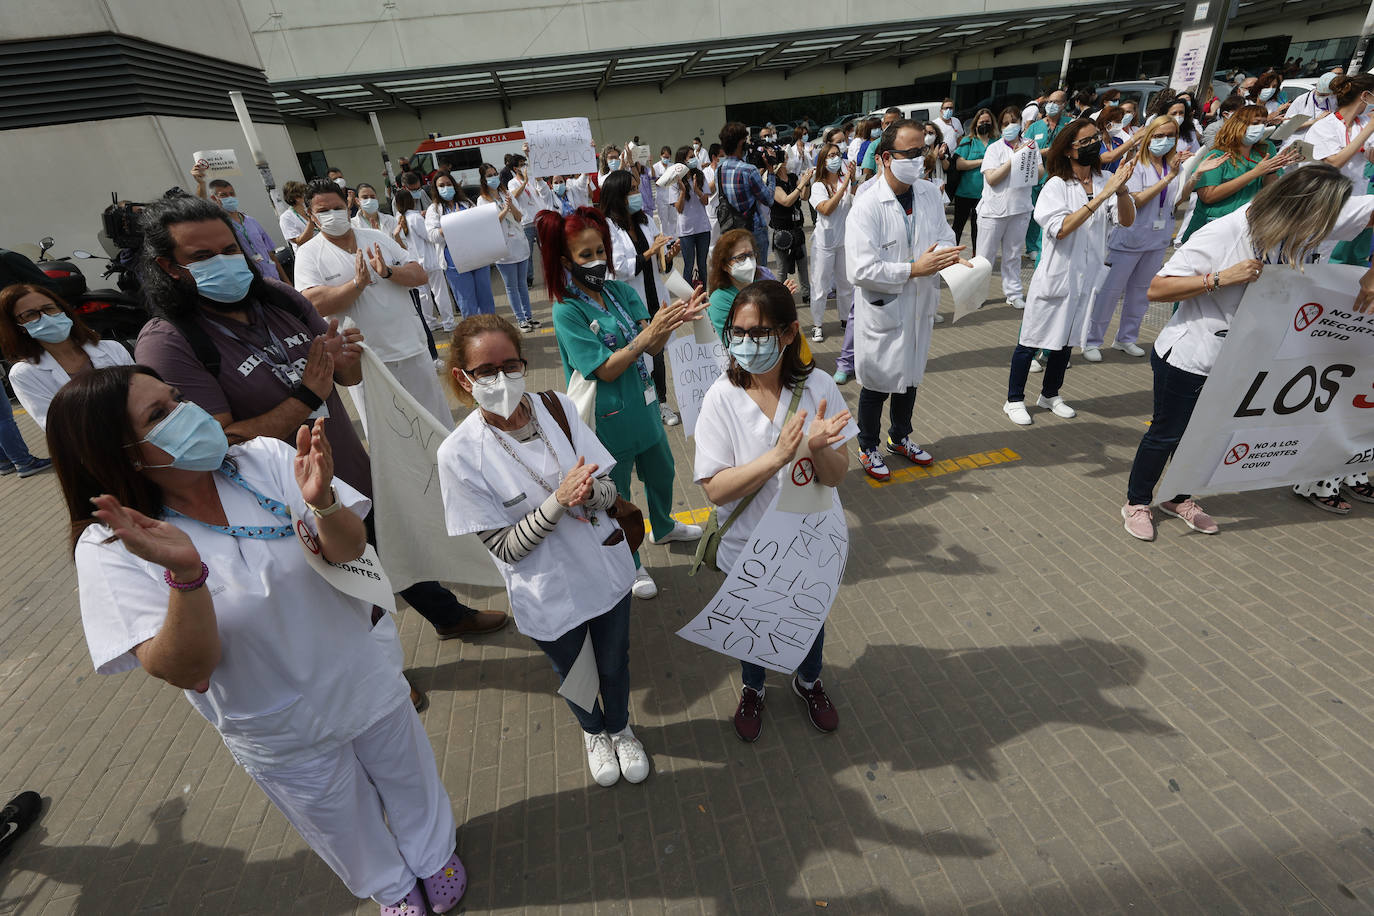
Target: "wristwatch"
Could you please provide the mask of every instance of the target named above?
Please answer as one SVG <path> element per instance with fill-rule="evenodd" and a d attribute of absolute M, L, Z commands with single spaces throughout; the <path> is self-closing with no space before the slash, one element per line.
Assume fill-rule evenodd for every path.
<path fill-rule="evenodd" d="M 324 519 L 334 514 L 342 508 L 342 503 L 338 498 L 334 487 L 331 485 L 329 492 L 332 500 L 331 504 L 325 508 L 321 508 L 307 502 L 306 504 L 317 519 Z"/>

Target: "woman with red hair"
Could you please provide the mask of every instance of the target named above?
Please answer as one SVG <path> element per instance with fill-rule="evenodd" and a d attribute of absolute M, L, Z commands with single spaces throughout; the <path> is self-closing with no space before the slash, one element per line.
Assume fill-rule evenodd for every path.
<path fill-rule="evenodd" d="M 675 463 L 662 425 L 652 373 L 652 357 L 662 351 L 672 333 L 685 322 L 696 318 L 706 306 L 704 289 L 688 301 L 678 300 L 659 309 L 652 317 L 638 293 L 629 284 L 606 278 L 613 244 L 605 217 L 596 209 L 581 207 L 566 216 L 543 210 L 535 220 L 558 346 L 569 393 L 616 463 L 610 475 L 622 497 L 631 499 L 631 472 L 636 470 L 646 492 L 651 544 L 698 540 L 702 528 L 674 521 L 671 514 Z M 636 577 L 631 591 L 638 598 L 656 597 L 658 588 L 635 552 Z"/>

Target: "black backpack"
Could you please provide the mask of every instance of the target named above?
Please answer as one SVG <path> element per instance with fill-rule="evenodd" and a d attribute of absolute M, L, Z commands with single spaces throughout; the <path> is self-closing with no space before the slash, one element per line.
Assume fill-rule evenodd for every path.
<path fill-rule="evenodd" d="M 723 193 L 719 193 L 717 207 L 717 222 L 721 233 L 735 229 L 752 230 L 752 221 L 730 204 Z"/>

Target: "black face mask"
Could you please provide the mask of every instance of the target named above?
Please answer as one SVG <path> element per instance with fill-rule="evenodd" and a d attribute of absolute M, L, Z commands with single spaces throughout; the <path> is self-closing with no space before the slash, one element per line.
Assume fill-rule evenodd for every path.
<path fill-rule="evenodd" d="M 584 287 L 595 292 L 599 292 L 605 287 L 607 271 L 607 265 L 604 261 L 593 266 L 585 266 L 570 262 L 569 269 L 573 278 Z"/>
<path fill-rule="evenodd" d="M 984 122 L 978 126 L 977 131 L 980 135 L 989 136 L 993 133 L 993 129 L 991 123 Z"/>
<path fill-rule="evenodd" d="M 1090 147 L 1077 149 L 1077 162 L 1081 165 L 1091 168 L 1099 165 L 1101 153 L 1100 146 L 1094 145 Z"/>

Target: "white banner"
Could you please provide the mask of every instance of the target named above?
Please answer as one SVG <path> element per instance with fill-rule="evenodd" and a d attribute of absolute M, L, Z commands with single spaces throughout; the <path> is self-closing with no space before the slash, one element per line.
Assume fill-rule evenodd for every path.
<path fill-rule="evenodd" d="M 772 507 L 755 529 L 729 575 L 707 607 L 677 633 L 686 640 L 741 660 L 784 673 L 794 672 L 809 651 L 834 602 L 847 563 L 849 532 L 836 492 L 832 489 L 831 507 L 824 512 L 800 517 Z"/>
<path fill-rule="evenodd" d="M 1292 268 L 1271 267 L 1246 292 L 1174 458 L 1157 491 L 1163 500 L 1183 492 L 1198 495 L 1265 488 L 1374 470 L 1374 314 L 1360 314 L 1352 308 L 1363 268 L 1339 265 L 1315 265 L 1300 273 Z"/>
<path fill-rule="evenodd" d="M 445 244 L 457 271 L 465 272 L 491 265 L 508 255 L 506 239 L 498 217 L 498 206 L 475 206 L 465 210 L 452 212 L 442 215 L 440 220 Z"/>
<path fill-rule="evenodd" d="M 540 177 L 598 172 L 598 168 L 588 119 L 581 117 L 523 121 L 522 125 L 529 151 L 530 177 Z"/>
<path fill-rule="evenodd" d="M 204 167 L 207 179 L 242 175 L 237 159 L 236 153 L 232 148 L 224 150 L 213 150 L 197 151 L 193 153 L 194 165 Z"/>
<path fill-rule="evenodd" d="M 396 591 L 420 581 L 443 581 L 485 586 L 503 586 L 502 579 L 486 548 L 474 534 L 451 538 L 447 532 L 437 469 L 437 451 L 448 431 L 402 387 L 370 348 L 365 346 L 363 360 L 365 409 L 368 420 L 368 449 L 372 466 L 374 521 L 379 553 Z"/>
<path fill-rule="evenodd" d="M 725 360 L 723 344 L 717 339 L 700 344 L 694 334 L 674 337 L 667 343 L 666 351 L 678 407 L 685 436 L 692 436 L 706 392 L 722 373 Z M 694 323 L 709 325 L 709 321 L 704 317 Z"/>

